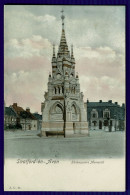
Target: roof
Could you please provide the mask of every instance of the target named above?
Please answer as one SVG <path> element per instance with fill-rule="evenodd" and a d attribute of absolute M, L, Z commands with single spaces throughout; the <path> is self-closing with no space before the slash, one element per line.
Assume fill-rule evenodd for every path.
<path fill-rule="evenodd" d="M 14 108 L 14 112 L 15 112 L 22 118 L 26 118 L 34 120 L 36 120 L 38 119 L 34 116 L 33 115 L 31 112 L 26 110 L 26 112 L 22 107 L 18 106 L 17 107 L 17 103 L 13 103 L 12 107 L 12 111 Z"/>
<path fill-rule="evenodd" d="M 25 110 L 21 107 L 14 105 L 12 105 L 13 109 L 18 113 L 23 111 Z"/>
<path fill-rule="evenodd" d="M 36 119 L 37 117 L 37 120 L 42 120 L 42 115 L 41 115 L 37 113 L 33 113 L 33 117 L 34 115 Z"/>
<path fill-rule="evenodd" d="M 34 116 L 33 115 L 32 113 L 25 111 L 21 111 L 19 115 L 21 117 L 27 119 L 25 118 L 29 119 L 36 120 L 38 119 Z"/>
<path fill-rule="evenodd" d="M 5 115 L 12 116 L 16 117 L 16 114 L 11 107 L 5 107 Z"/>
<path fill-rule="evenodd" d="M 120 107 L 120 105 L 114 103 L 106 102 L 87 102 L 87 107 Z"/>
<path fill-rule="evenodd" d="M 99 102 L 87 102 L 87 115 L 88 121 L 91 117 L 91 113 L 92 109 L 96 109 L 98 113 L 98 117 L 101 118 L 103 117 L 103 113 L 104 109 L 107 109 L 107 107 L 110 111 L 111 118 L 115 118 L 115 115 L 117 119 L 119 119 L 124 120 L 125 114 L 125 105 L 121 106 L 116 103 L 112 103 L 111 101 L 105 102 L 101 102 L 101 101 Z"/>

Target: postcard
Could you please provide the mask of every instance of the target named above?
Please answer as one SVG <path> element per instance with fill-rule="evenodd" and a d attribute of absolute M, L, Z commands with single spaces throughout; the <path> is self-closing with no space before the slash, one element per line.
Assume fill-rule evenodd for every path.
<path fill-rule="evenodd" d="M 7 191 L 113 191 L 125 191 L 125 163 L 126 137 L 125 112 L 126 108 L 125 101 L 125 6 L 92 6 L 30 5 L 5 5 L 4 10 L 4 190 Z"/>

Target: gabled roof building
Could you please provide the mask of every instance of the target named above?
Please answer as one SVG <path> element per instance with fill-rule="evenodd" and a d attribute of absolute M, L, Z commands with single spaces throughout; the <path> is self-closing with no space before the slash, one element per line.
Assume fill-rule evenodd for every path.
<path fill-rule="evenodd" d="M 22 125 L 22 129 L 25 130 L 37 130 L 37 118 L 34 116 L 33 115 L 30 111 L 30 108 L 26 108 L 26 110 L 25 110 L 21 107 L 16 104 L 18 103 L 14 103 L 12 104 L 14 105 L 10 106 L 13 111 L 17 114 L 17 123 Z"/>

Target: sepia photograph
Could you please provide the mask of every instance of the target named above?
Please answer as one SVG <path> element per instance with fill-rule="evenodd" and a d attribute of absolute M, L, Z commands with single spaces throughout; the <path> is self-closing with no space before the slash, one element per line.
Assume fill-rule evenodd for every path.
<path fill-rule="evenodd" d="M 125 80 L 125 71 L 126 67 L 125 60 L 125 6 L 113 6 L 45 5 L 5 5 L 4 8 L 4 191 L 125 191 L 125 179 L 126 125 Z"/>

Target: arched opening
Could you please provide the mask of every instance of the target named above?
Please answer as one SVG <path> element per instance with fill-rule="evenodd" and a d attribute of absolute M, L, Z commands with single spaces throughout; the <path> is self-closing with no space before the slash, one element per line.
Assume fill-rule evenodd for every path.
<path fill-rule="evenodd" d="M 64 126 L 63 113 L 64 107 L 62 103 L 58 101 L 57 101 L 50 107 L 49 111 L 48 115 L 49 114 L 48 120 L 49 118 L 49 123 L 46 129 L 47 129 L 46 131 L 46 135 L 49 136 L 64 136 Z"/>
<path fill-rule="evenodd" d="M 54 87 L 54 92 L 56 95 L 56 87 Z"/>
<path fill-rule="evenodd" d="M 94 127 L 98 126 L 97 125 L 97 121 L 94 121 L 92 122 Z"/>
<path fill-rule="evenodd" d="M 64 87 L 62 85 L 62 92 L 64 95 Z"/>
<path fill-rule="evenodd" d="M 59 114 L 63 113 L 62 112 L 62 109 L 60 105 L 58 103 L 55 107 L 55 112 Z"/>
<path fill-rule="evenodd" d="M 77 121 L 77 114 L 75 105 L 73 104 L 71 108 L 72 114 L 72 121 Z"/>
<path fill-rule="evenodd" d="M 73 77 L 73 73 L 72 74 L 71 72 L 70 77 Z"/>
<path fill-rule="evenodd" d="M 60 95 L 60 87 L 58 87 L 58 92 Z"/>
<path fill-rule="evenodd" d="M 96 113 L 93 113 L 93 118 L 96 118 Z"/>
<path fill-rule="evenodd" d="M 63 121 L 63 106 L 58 102 L 57 102 L 54 104 L 53 105 L 50 110 L 49 115 L 50 113 L 50 120 L 53 121 Z"/>
<path fill-rule="evenodd" d="M 102 121 L 99 121 L 99 129 L 102 129 Z"/>

